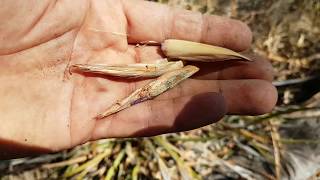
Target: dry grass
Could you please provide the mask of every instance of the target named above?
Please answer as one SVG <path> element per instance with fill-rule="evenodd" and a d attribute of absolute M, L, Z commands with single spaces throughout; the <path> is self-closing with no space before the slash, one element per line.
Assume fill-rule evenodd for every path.
<path fill-rule="evenodd" d="M 210 14 L 218 14 L 240 19 L 248 23 L 254 31 L 254 43 L 252 51 L 268 57 L 275 68 L 277 84 L 280 92 L 279 106 L 272 113 L 258 117 L 251 117 L 229 116 L 219 123 L 186 133 L 172 134 L 151 138 L 116 140 L 102 140 L 86 144 L 61 153 L 17 160 L 0 162 L 0 171 L 4 173 L 3 179 L 42 179 L 49 178 L 56 179 L 67 178 L 80 179 L 84 178 L 127 179 L 247 179 L 278 179 L 282 178 L 301 179 L 314 179 L 319 178 L 320 150 L 320 127 L 319 123 L 320 111 L 320 95 L 313 95 L 320 90 L 316 85 L 320 65 L 320 46 L 320 2 L 316 0 L 265 1 L 259 0 L 158 0 L 164 3 Z M 313 87 L 318 89 L 310 91 L 309 82 Z"/>

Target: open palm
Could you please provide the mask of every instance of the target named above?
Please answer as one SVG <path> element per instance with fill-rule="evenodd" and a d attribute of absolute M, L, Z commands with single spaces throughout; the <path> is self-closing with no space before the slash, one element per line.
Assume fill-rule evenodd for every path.
<path fill-rule="evenodd" d="M 226 114 L 259 114 L 271 111 L 276 101 L 276 91 L 269 81 L 272 81 L 272 69 L 268 62 L 258 58 L 252 63 L 234 62 L 209 64 L 196 64 L 202 69 L 195 78 L 187 80 L 177 87 L 151 101 L 144 102 L 101 120 L 94 120 L 94 117 L 118 100 L 123 98 L 147 81 L 130 82 L 85 74 L 68 74 L 68 68 L 70 64 L 85 63 L 122 64 L 142 62 L 153 62 L 161 57 L 160 47 L 150 46 L 134 47 L 135 43 L 152 40 L 160 42 L 168 38 L 184 39 L 203 42 L 222 46 L 239 51 L 247 49 L 250 45 L 251 39 L 250 30 L 240 22 L 216 16 L 204 16 L 200 14 L 143 1 L 96 0 L 28 1 L 2 1 L 0 7 L 0 78 L 0 124 L 0 157 L 12 157 L 38 151 L 56 151 L 72 147 L 90 140 L 112 137 L 123 137 L 146 136 L 193 129 L 215 122 Z"/>

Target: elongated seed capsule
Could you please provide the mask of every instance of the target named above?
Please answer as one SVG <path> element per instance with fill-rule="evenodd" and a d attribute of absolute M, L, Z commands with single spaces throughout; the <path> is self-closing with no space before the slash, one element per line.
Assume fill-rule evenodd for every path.
<path fill-rule="evenodd" d="M 168 72 L 159 77 L 154 81 L 153 81 L 145 86 L 134 91 L 132 94 L 118 102 L 114 104 L 104 112 L 96 117 L 98 118 L 96 119 L 101 119 L 110 115 L 118 112 L 124 109 L 139 103 L 152 99 L 168 90 L 172 88 L 184 80 L 188 78 L 194 74 L 200 69 L 194 66 L 189 65 L 174 71 Z"/>
<path fill-rule="evenodd" d="M 184 66 L 182 61 L 165 62 L 164 60 L 162 61 L 158 61 L 158 63 L 154 64 L 139 64 L 117 65 L 113 65 L 91 64 L 77 64 L 72 66 L 72 70 L 83 72 L 87 72 L 92 73 L 118 77 L 133 78 L 151 78 L 160 76 L 165 73 L 171 71 L 175 70 L 180 69 Z"/>
<path fill-rule="evenodd" d="M 172 39 L 167 39 L 169 40 L 166 40 L 162 43 L 161 48 L 165 55 L 170 58 L 175 58 L 183 60 L 195 61 L 208 62 L 212 62 L 231 59 L 236 59 L 248 61 L 253 61 L 247 57 L 240 54 L 229 49 L 224 48 L 216 46 L 194 42 L 189 41 Z"/>

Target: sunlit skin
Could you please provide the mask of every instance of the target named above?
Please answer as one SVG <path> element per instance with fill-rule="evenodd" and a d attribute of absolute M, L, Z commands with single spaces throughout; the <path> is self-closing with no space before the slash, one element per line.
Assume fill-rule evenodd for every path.
<path fill-rule="evenodd" d="M 253 55 L 254 62 L 235 62 L 207 64 L 196 64 L 201 70 L 197 75 L 155 99 L 134 106 L 101 120 L 95 120 L 94 117 L 118 100 L 127 96 L 134 90 L 146 84 L 148 80 L 127 82 L 121 80 L 76 73 L 69 74 L 68 67 L 73 64 L 86 63 L 114 64 L 143 63 L 151 63 L 162 57 L 160 48 L 155 46 L 141 46 L 137 48 L 135 44 L 144 41 L 155 41 L 160 42 L 170 38 L 190 40 L 221 46 L 237 51 L 242 51 L 250 48 L 251 33 L 248 27 L 241 22 L 217 16 L 204 16 L 198 13 L 175 9 L 163 5 L 142 1 L 130 0 L 64 0 L 60 1 L 46 0 L 15 1 L 5 0 L 0 2 L 0 136 L 0 158 L 11 158 L 25 156 L 31 153 L 56 151 L 67 149 L 91 140 L 114 137 L 126 137 L 149 136 L 198 128 L 218 121 L 226 114 L 258 115 L 271 111 L 276 102 L 277 92 L 270 82 L 272 78 L 272 68 L 268 61 Z"/>

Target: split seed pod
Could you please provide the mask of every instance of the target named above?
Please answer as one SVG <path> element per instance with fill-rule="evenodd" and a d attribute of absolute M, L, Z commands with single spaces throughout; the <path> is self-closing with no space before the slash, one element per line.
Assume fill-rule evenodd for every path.
<path fill-rule="evenodd" d="M 120 65 L 113 65 L 91 64 L 77 64 L 72 66 L 72 69 L 76 71 L 85 72 L 96 74 L 100 74 L 105 75 L 118 77 L 133 78 L 151 78 L 160 76 L 165 73 L 171 71 L 175 70 L 180 69 L 184 66 L 182 61 L 168 62 L 165 60 L 160 60 L 162 61 L 158 61 L 158 63 L 154 64 L 144 64 L 140 63 L 136 64 Z"/>
<path fill-rule="evenodd" d="M 136 90 L 130 95 L 122 100 L 114 104 L 103 113 L 97 116 L 97 119 L 101 119 L 110 115 L 118 112 L 124 109 L 134 105 L 154 98 L 168 90 L 172 88 L 184 80 L 188 78 L 194 74 L 200 69 L 194 66 L 189 65 L 180 69 L 173 71 L 168 72 L 159 77 L 154 81 L 153 81 L 145 86 Z"/>
<path fill-rule="evenodd" d="M 252 61 L 251 59 L 229 49 L 224 48 L 216 46 L 205 44 L 182 40 L 171 39 L 167 39 L 169 40 L 166 40 L 162 43 L 161 48 L 165 55 L 170 58 L 174 58 L 183 60 L 196 61 L 207 62 L 211 62 L 231 59 L 235 59 L 247 61 Z"/>

